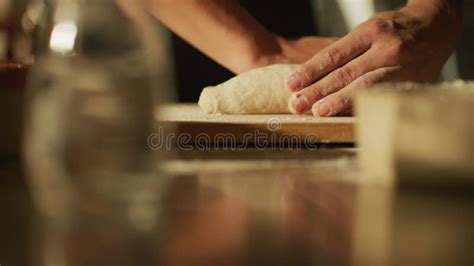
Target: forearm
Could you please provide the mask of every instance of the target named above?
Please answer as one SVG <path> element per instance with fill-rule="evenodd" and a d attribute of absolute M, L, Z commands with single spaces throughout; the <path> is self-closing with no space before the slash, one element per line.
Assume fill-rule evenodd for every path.
<path fill-rule="evenodd" d="M 456 14 L 460 13 L 461 11 L 462 4 L 462 0 L 408 0 L 407 2 L 407 6 L 421 5 L 425 7 L 431 7 L 431 8 L 440 10 L 442 9 L 449 12 L 449 13 Z"/>
<path fill-rule="evenodd" d="M 437 46 L 440 48 L 440 52 L 444 51 L 449 54 L 455 49 L 462 31 L 462 15 L 461 0 L 409 0 L 405 8 L 402 9 L 403 12 L 410 15 L 419 25 L 413 28 L 419 28 L 419 36 L 432 41 L 429 45 Z"/>
<path fill-rule="evenodd" d="M 262 60 L 270 55 L 276 55 L 281 52 L 275 35 L 268 31 L 242 7 L 234 0 L 152 0 L 152 13 L 174 32 L 189 43 L 214 60 L 235 73 L 243 72 L 256 66 L 266 64 Z"/>
<path fill-rule="evenodd" d="M 417 15 L 427 23 L 436 24 L 450 31 L 454 34 L 459 34 L 462 26 L 462 0 L 408 0 L 405 10 Z"/>

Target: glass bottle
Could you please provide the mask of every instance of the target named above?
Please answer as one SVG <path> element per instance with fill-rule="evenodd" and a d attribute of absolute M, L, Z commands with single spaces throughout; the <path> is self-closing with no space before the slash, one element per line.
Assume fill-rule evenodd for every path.
<path fill-rule="evenodd" d="M 32 70 L 27 98 L 26 120 L 24 134 L 24 160 L 34 202 L 47 223 L 55 228 L 74 231 L 75 225 L 84 221 L 93 227 L 92 231 L 105 224 L 114 224 L 110 229 L 111 234 L 123 235 L 134 230 L 151 230 L 155 224 L 156 209 L 153 204 L 157 201 L 164 179 L 157 176 L 157 166 L 161 155 L 147 146 L 147 138 L 154 126 L 153 112 L 155 104 L 153 94 L 158 89 L 160 70 L 157 49 L 156 32 L 140 0 L 57 0 L 52 2 L 39 39 L 39 55 Z"/>
<path fill-rule="evenodd" d="M 44 265 L 57 265 L 58 261 L 63 265 L 143 265 L 140 261 L 154 261 L 155 245 L 143 246 L 144 244 L 158 242 L 159 201 L 167 179 L 157 171 L 159 162 L 166 155 L 148 148 L 147 139 L 155 126 L 154 111 L 156 95 L 164 95 L 161 79 L 163 71 L 160 55 L 160 42 L 155 28 L 143 5 L 145 1 L 133 0 L 55 0 L 48 3 L 48 9 L 38 41 L 38 55 L 29 80 L 24 135 L 24 168 L 28 178 L 33 199 L 45 223 L 37 229 L 44 238 L 38 241 L 40 247 L 34 248 Z"/>

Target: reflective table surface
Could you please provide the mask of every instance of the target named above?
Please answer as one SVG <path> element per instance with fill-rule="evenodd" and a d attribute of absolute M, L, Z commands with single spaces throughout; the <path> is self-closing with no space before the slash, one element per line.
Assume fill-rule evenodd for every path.
<path fill-rule="evenodd" d="M 460 187 L 430 187 L 406 184 L 390 185 L 364 183 L 356 163 L 356 148 L 332 147 L 315 151 L 262 151 L 251 149 L 238 152 L 226 151 L 197 151 L 177 153 L 160 167 L 162 172 L 149 180 L 128 183 L 130 194 L 125 201 L 91 193 L 82 198 L 84 208 L 66 221 L 45 221 L 36 211 L 18 159 L 0 160 L 1 219 L 0 264 L 5 265 L 200 265 L 472 265 L 474 261 L 474 213 L 472 188 Z"/>

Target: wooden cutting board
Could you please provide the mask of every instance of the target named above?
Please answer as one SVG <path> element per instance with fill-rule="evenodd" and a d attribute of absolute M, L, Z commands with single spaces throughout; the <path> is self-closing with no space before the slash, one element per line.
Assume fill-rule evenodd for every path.
<path fill-rule="evenodd" d="M 189 136 L 192 143 L 209 140 L 214 143 L 217 142 L 227 141 L 232 138 L 237 143 L 258 143 L 262 142 L 281 143 L 297 142 L 306 143 L 353 143 L 355 139 L 354 128 L 356 119 L 353 117 L 341 117 L 319 118 L 313 116 L 309 114 L 302 116 L 287 114 L 255 115 L 221 115 L 207 114 L 201 110 L 197 104 L 168 104 L 156 109 L 156 117 L 161 125 L 169 125 L 173 133 Z"/>

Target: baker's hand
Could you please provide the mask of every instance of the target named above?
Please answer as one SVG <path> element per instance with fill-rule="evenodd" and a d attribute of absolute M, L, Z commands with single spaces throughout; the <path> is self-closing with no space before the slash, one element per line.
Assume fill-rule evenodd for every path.
<path fill-rule="evenodd" d="M 429 82 L 435 80 L 440 73 L 444 64 L 454 49 L 460 33 L 460 20 L 456 9 L 450 9 L 445 6 L 429 5 L 410 5 L 400 10 L 377 14 L 359 26 L 343 38 L 324 49 L 298 68 L 287 80 L 288 89 L 298 92 L 290 99 L 289 107 L 292 112 L 298 114 L 305 113 L 311 110 L 315 116 L 331 116 L 346 112 L 352 108 L 352 100 L 357 92 L 375 83 L 397 81 Z"/>

